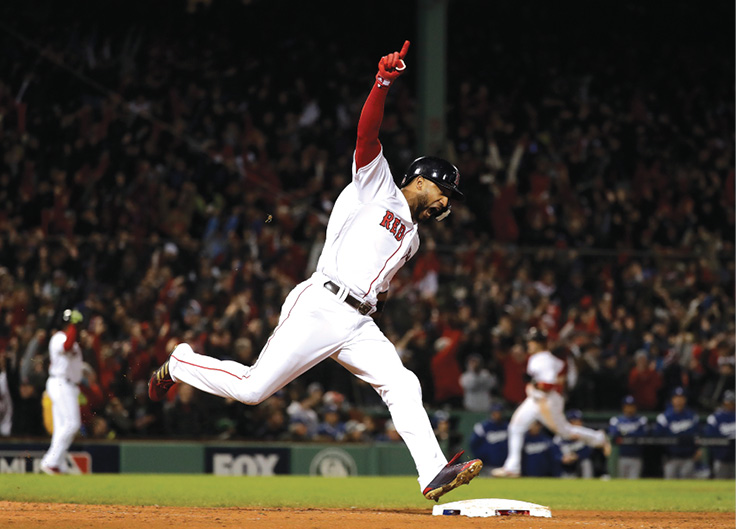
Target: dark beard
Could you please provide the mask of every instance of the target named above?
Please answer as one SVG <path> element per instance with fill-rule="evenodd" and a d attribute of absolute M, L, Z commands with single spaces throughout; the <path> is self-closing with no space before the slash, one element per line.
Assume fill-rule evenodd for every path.
<path fill-rule="evenodd" d="M 425 223 L 433 217 L 428 217 L 425 219 L 421 219 L 420 216 L 424 211 L 428 209 L 428 198 L 426 193 L 417 196 L 417 201 L 416 205 L 414 209 L 414 217 L 417 223 Z"/>

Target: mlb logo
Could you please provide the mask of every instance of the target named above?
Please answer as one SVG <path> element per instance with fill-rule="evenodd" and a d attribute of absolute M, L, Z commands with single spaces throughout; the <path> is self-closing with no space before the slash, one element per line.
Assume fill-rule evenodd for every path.
<path fill-rule="evenodd" d="M 67 463 L 69 467 L 69 474 L 90 474 L 92 471 L 92 462 L 91 455 L 86 452 L 73 452 L 68 454 L 67 459 Z"/>
<path fill-rule="evenodd" d="M 91 455 L 87 452 L 70 452 L 67 456 L 66 461 L 69 475 L 75 475 L 88 474 L 92 473 L 92 460 Z M 33 457 L 32 462 L 32 473 L 41 473 L 40 467 L 43 454 Z"/>

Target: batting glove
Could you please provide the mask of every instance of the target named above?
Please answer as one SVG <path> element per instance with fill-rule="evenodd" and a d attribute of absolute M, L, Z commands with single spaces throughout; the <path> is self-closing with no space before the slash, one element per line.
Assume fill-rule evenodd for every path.
<path fill-rule="evenodd" d="M 82 322 L 84 318 L 82 314 L 79 310 L 66 309 L 63 314 L 63 320 L 72 324 L 76 324 Z"/>
<path fill-rule="evenodd" d="M 378 72 L 376 76 L 377 82 L 379 87 L 387 87 L 396 79 L 401 75 L 406 68 L 406 64 L 403 60 L 407 53 L 410 45 L 410 41 L 405 41 L 400 52 L 394 52 L 381 58 L 378 65 Z"/>

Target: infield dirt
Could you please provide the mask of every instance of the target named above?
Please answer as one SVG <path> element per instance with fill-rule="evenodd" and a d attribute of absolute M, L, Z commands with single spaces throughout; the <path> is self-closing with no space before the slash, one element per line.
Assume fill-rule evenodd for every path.
<path fill-rule="evenodd" d="M 619 528 L 652 529 L 656 528 L 677 529 L 734 529 L 734 513 L 637 512 L 573 511 L 552 511 L 552 519 L 509 516 L 505 517 L 478 518 L 431 516 L 431 506 L 424 510 L 386 511 L 375 510 L 317 509 L 199 508 L 143 506 L 95 505 L 7 502 L 0 501 L 0 519 L 3 527 L 15 529 L 24 528 L 74 529 L 103 527 L 125 529 L 143 527 L 147 529 L 172 528 L 199 529 L 210 528 L 278 528 L 329 529 L 377 529 L 414 528 L 421 525 L 423 529 L 493 527 L 505 529 Z"/>

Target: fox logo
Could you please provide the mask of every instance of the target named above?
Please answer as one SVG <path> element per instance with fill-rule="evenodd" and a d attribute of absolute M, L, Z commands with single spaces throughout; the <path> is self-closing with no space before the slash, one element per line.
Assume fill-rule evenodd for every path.
<path fill-rule="evenodd" d="M 401 241 L 404 237 L 406 233 L 406 226 L 402 223 L 400 219 L 396 217 L 393 213 L 386 209 L 386 212 L 380 224 L 380 225 L 388 230 L 394 237 L 397 241 Z"/>

